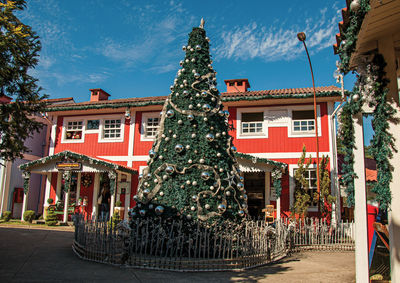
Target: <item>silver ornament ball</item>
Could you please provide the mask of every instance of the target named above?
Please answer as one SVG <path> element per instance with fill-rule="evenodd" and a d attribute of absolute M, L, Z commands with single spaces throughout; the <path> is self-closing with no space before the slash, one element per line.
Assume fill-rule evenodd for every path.
<path fill-rule="evenodd" d="M 175 147 L 175 151 L 178 153 L 181 153 L 182 152 L 184 148 L 181 144 L 177 144 Z"/>
<path fill-rule="evenodd" d="M 162 206 L 158 206 L 155 208 L 155 212 L 158 216 L 159 215 L 163 214 L 164 210 L 164 207 Z"/>

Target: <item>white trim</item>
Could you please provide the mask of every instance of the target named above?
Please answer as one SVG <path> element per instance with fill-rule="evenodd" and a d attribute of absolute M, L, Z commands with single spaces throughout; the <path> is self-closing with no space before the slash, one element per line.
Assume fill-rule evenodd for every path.
<path fill-rule="evenodd" d="M 98 143 L 106 143 L 123 142 L 124 140 L 125 119 L 125 116 L 120 114 L 115 114 L 117 115 L 111 115 L 103 116 L 100 120 L 100 125 L 98 135 Z M 118 138 L 103 138 L 103 134 L 105 122 L 105 120 L 121 120 L 121 128 L 120 137 Z"/>
<path fill-rule="evenodd" d="M 136 117 L 136 111 L 131 111 L 130 114 L 131 120 L 130 118 L 129 132 L 128 151 L 128 157 L 129 157 L 133 156 L 134 150 L 135 133 Z M 132 160 L 128 160 L 127 166 L 130 167 L 132 167 Z"/>
<path fill-rule="evenodd" d="M 81 182 L 82 172 L 78 172 L 77 179 L 77 188 L 75 202 L 77 206 L 80 196 L 81 186 Z"/>
<path fill-rule="evenodd" d="M 313 105 L 303 105 L 299 106 L 291 106 L 288 110 L 289 115 L 288 136 L 289 138 L 294 137 L 315 137 L 315 132 L 316 131 L 303 133 L 299 132 L 294 132 L 292 127 L 293 123 L 292 114 L 293 111 L 310 110 L 313 110 Z M 318 137 L 322 136 L 321 125 L 321 118 L 320 105 L 317 105 L 317 112 L 318 132 Z"/>
<path fill-rule="evenodd" d="M 160 112 L 142 112 L 141 126 L 140 131 L 140 141 L 154 141 L 155 137 L 145 137 L 145 135 L 144 131 L 147 124 L 147 119 L 150 118 L 159 118 L 160 116 Z"/>
<path fill-rule="evenodd" d="M 57 173 L 57 180 L 56 191 L 55 202 L 56 204 L 59 199 L 60 201 L 59 193 L 60 195 L 61 187 L 62 179 L 62 175 L 59 171 L 59 173 Z"/>
<path fill-rule="evenodd" d="M 46 186 L 45 191 L 44 206 L 48 205 L 47 202 L 48 199 L 50 198 L 51 184 L 52 173 L 47 173 L 46 176 Z"/>
<path fill-rule="evenodd" d="M 49 155 L 53 155 L 54 154 L 55 142 L 57 126 L 57 122 L 51 126 L 51 132 L 50 137 L 51 135 L 50 144 L 49 151 Z M 55 117 L 56 119 L 57 121 L 57 117 Z"/>
<path fill-rule="evenodd" d="M 82 117 L 64 117 L 63 120 L 63 125 L 61 131 L 62 131 L 61 136 L 61 142 L 59 142 L 63 144 L 66 143 L 84 143 L 85 137 L 85 130 L 86 126 L 85 119 Z M 66 133 L 66 129 L 68 122 L 82 122 L 82 130 L 81 138 L 79 139 L 66 139 L 65 135 Z"/>
<path fill-rule="evenodd" d="M 295 186 L 294 169 L 296 169 L 300 167 L 296 164 L 289 164 L 289 188 L 289 206 L 292 207 L 294 200 L 294 190 Z M 308 210 L 308 212 L 318 212 L 318 207 L 309 207 Z M 315 169 L 317 168 L 316 164 L 310 164 L 309 169 Z"/>
<path fill-rule="evenodd" d="M 276 160 L 289 159 L 293 159 L 293 158 L 297 159 L 301 157 L 301 152 L 272 152 L 268 153 L 247 153 L 260 158 L 264 158 Z M 114 161 L 120 161 L 133 162 L 148 161 L 150 156 L 146 155 L 136 155 L 134 156 L 98 156 L 98 158 L 107 159 L 105 160 Z M 307 152 L 307 157 L 311 155 L 312 158 L 316 158 L 316 152 Z M 329 156 L 331 159 L 331 155 L 332 156 L 330 152 L 319 152 L 320 156 L 325 155 Z"/>
<path fill-rule="evenodd" d="M 97 207 L 98 209 L 98 198 L 100 182 L 100 175 L 99 173 L 95 173 L 94 182 L 94 186 L 92 198 L 92 217 L 96 217 L 98 214 Z"/>
<path fill-rule="evenodd" d="M 237 113 L 236 128 L 236 138 L 239 139 L 255 139 L 268 138 L 268 129 L 266 121 L 267 109 L 264 107 L 260 108 L 238 108 L 236 109 Z M 242 121 L 241 123 L 242 117 L 242 113 L 253 113 L 256 112 L 263 112 L 262 131 L 262 133 L 254 134 L 242 134 Z"/>

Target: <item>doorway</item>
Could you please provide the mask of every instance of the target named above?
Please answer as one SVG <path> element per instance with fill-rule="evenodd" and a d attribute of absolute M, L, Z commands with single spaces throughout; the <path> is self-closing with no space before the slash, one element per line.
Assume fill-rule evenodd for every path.
<path fill-rule="evenodd" d="M 248 211 L 250 216 L 253 217 L 258 218 L 262 216 L 262 211 L 265 207 L 265 172 L 250 172 L 248 173 L 244 173 L 244 180 L 245 188 L 247 192 L 248 200 Z"/>

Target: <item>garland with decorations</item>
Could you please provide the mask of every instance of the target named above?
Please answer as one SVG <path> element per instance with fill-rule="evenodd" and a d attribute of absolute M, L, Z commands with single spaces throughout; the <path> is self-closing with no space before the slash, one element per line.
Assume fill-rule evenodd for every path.
<path fill-rule="evenodd" d="M 370 62 L 358 65 L 358 78 L 354 88 L 352 97 L 343 107 L 339 116 L 340 126 L 338 133 L 343 145 L 343 149 L 345 153 L 342 173 L 341 184 L 346 187 L 347 201 L 349 206 L 354 206 L 354 180 L 357 176 L 354 172 L 354 156 L 353 151 L 355 146 L 354 137 L 354 128 L 352 116 L 361 111 L 363 103 L 367 103 L 369 107 L 374 108 L 372 125 L 374 130 L 374 135 L 371 142 L 370 153 L 376 161 L 377 171 L 377 181 L 372 190 L 376 195 L 376 200 L 382 209 L 386 209 L 390 206 L 391 200 L 390 183 L 392 179 L 392 168 L 390 161 L 395 150 L 393 135 L 389 131 L 389 121 L 394 119 L 395 109 L 386 101 L 388 91 L 387 87 L 388 81 L 385 77 L 385 73 L 384 69 L 386 65 L 382 54 L 375 54 Z"/>
<path fill-rule="evenodd" d="M 376 200 L 379 204 L 381 209 L 385 210 L 390 207 L 391 199 L 390 184 L 393 178 L 392 173 L 393 169 L 390 160 L 393 156 L 393 151 L 396 151 L 393 135 L 389 131 L 389 121 L 393 121 L 396 111 L 387 100 L 388 91 L 387 87 L 389 80 L 385 78 L 385 70 L 386 62 L 381 54 L 376 54 L 370 64 L 365 68 L 366 72 L 364 75 L 364 84 L 362 87 L 363 94 L 367 99 L 369 106 L 374 108 L 372 125 L 374 130 L 374 135 L 371 144 L 370 153 L 376 161 L 377 171 L 377 181 L 372 190 L 376 195 Z"/>
<path fill-rule="evenodd" d="M 89 188 L 91 186 L 92 182 L 92 176 L 88 173 L 84 173 L 83 175 L 82 173 L 81 180 L 81 185 L 85 188 Z"/>
<path fill-rule="evenodd" d="M 345 31 L 341 32 L 341 42 L 338 48 L 338 53 L 341 59 L 340 66 L 340 70 L 345 74 L 349 72 L 349 65 L 352 53 L 353 53 L 356 47 L 357 39 L 361 26 L 365 16 L 370 9 L 370 0 L 353 0 L 350 5 L 349 23 L 345 29 Z"/>
<path fill-rule="evenodd" d="M 46 112 L 66 111 L 77 110 L 100 109 L 109 109 L 137 107 L 149 106 L 158 105 L 164 105 L 165 99 L 159 100 L 160 98 L 156 97 L 155 100 L 151 100 L 139 102 L 134 102 L 116 103 L 111 101 L 107 103 L 84 105 L 60 106 L 53 106 L 46 108 Z M 254 101 L 272 99 L 278 99 L 309 98 L 313 98 L 313 93 L 309 93 L 299 94 L 272 94 L 242 97 L 242 96 L 237 97 L 225 96 L 221 98 L 222 102 L 249 101 Z M 319 92 L 316 92 L 316 97 L 328 97 L 341 96 L 340 91 L 323 91 Z"/>

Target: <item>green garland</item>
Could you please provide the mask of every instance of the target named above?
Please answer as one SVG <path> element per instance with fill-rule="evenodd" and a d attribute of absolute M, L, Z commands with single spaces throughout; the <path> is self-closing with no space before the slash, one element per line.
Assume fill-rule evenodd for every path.
<path fill-rule="evenodd" d="M 341 139 L 344 153 L 344 161 L 342 165 L 342 177 L 340 180 L 341 185 L 345 187 L 345 191 L 347 195 L 347 205 L 350 207 L 354 206 L 355 203 L 354 198 L 354 180 L 357 176 L 354 171 L 354 153 L 355 141 L 353 119 L 353 115 L 357 113 L 361 110 L 362 101 L 355 101 L 350 98 L 347 102 L 342 108 L 339 118 L 340 127 L 338 131 L 339 138 Z M 359 95 L 359 88 L 357 83 L 353 91 L 353 95 Z"/>
<path fill-rule="evenodd" d="M 388 92 L 387 85 L 389 81 L 385 77 L 384 67 L 386 66 L 385 60 L 381 54 L 376 54 L 373 59 L 370 66 L 370 72 L 373 80 L 369 90 L 375 101 L 369 101 L 370 108 L 371 107 L 375 106 L 372 124 L 375 133 L 371 142 L 370 154 L 373 156 L 376 161 L 377 171 L 377 181 L 372 190 L 372 192 L 376 193 L 376 200 L 379 204 L 381 209 L 386 209 L 390 206 L 391 200 L 390 184 L 393 178 L 392 174 L 393 168 L 389 161 L 393 156 L 393 151 L 396 151 L 393 136 L 389 131 L 389 121 L 394 119 L 394 115 L 396 111 L 387 101 L 387 94 Z"/>
<path fill-rule="evenodd" d="M 27 193 L 29 189 L 29 182 L 31 173 L 27 171 L 24 171 L 23 174 L 24 181 L 23 186 L 24 190 L 24 194 L 28 194 Z"/>
<path fill-rule="evenodd" d="M 272 160 L 264 158 L 257 157 L 252 155 L 238 152 L 237 153 L 236 151 L 235 156 L 244 159 L 250 160 L 254 163 L 263 163 L 275 166 L 280 168 L 284 170 L 286 170 L 287 166 L 285 163 Z"/>
<path fill-rule="evenodd" d="M 151 101 L 131 102 L 117 103 L 110 101 L 110 103 L 92 104 L 86 105 L 88 104 L 79 105 L 81 104 L 66 106 L 58 106 L 54 105 L 50 107 L 46 108 L 46 112 L 66 111 L 75 110 L 102 109 L 111 109 L 131 107 L 138 107 L 158 105 L 163 105 L 166 99 L 158 100 L 161 97 L 156 97 Z M 312 98 L 314 93 L 306 93 L 304 94 L 279 94 L 275 95 L 273 94 L 261 95 L 244 97 L 238 96 L 240 97 L 223 96 L 222 99 L 223 102 L 248 101 L 255 101 L 269 99 L 280 99 L 303 98 Z M 317 92 L 316 95 L 318 97 L 330 97 L 341 96 L 341 93 L 338 91 L 328 91 L 324 92 Z"/>
<path fill-rule="evenodd" d="M 92 164 L 105 166 L 113 170 L 117 170 L 132 174 L 137 174 L 137 170 L 127 168 L 119 165 L 93 158 L 86 155 L 76 153 L 69 151 L 64 151 L 59 153 L 52 155 L 33 161 L 32 161 L 19 166 L 20 170 L 28 171 L 29 170 L 35 166 L 41 164 L 54 160 L 60 159 L 63 158 L 71 158 L 82 161 L 92 162 Z"/>
<path fill-rule="evenodd" d="M 370 0 L 359 0 L 360 8 L 355 12 L 350 10 L 349 23 L 347 27 L 345 27 L 345 31 L 341 32 L 341 43 L 338 48 L 338 52 L 341 60 L 340 66 L 340 70 L 345 74 L 349 72 L 349 65 L 352 54 L 356 48 L 357 38 L 363 21 L 365 16 L 370 9 L 370 3 L 369 5 Z"/>
<path fill-rule="evenodd" d="M 347 204 L 354 207 L 354 180 L 357 176 L 354 172 L 354 156 L 353 152 L 355 144 L 354 139 L 354 128 L 352 116 L 361 111 L 361 107 L 363 103 L 368 103 L 370 107 L 374 107 L 372 125 L 375 133 L 371 142 L 371 146 L 369 152 L 376 161 L 377 171 L 377 181 L 372 190 L 376 195 L 376 200 L 382 209 L 386 209 L 390 206 L 391 200 L 390 183 L 393 177 L 392 172 L 393 169 L 389 161 L 393 156 L 393 151 L 396 151 L 392 134 L 388 132 L 389 126 L 389 121 L 394 119 L 395 109 L 386 101 L 388 91 L 387 87 L 388 81 L 385 76 L 384 68 L 386 64 L 381 54 L 376 54 L 367 66 L 362 66 L 360 70 L 364 73 L 359 75 L 353 91 L 353 98 L 356 94 L 361 98 L 356 103 L 353 99 L 343 106 L 339 120 L 341 124 L 339 132 L 339 136 L 342 140 L 344 155 L 344 162 L 342 168 L 342 173 L 341 184 L 346 187 L 347 199 Z"/>

